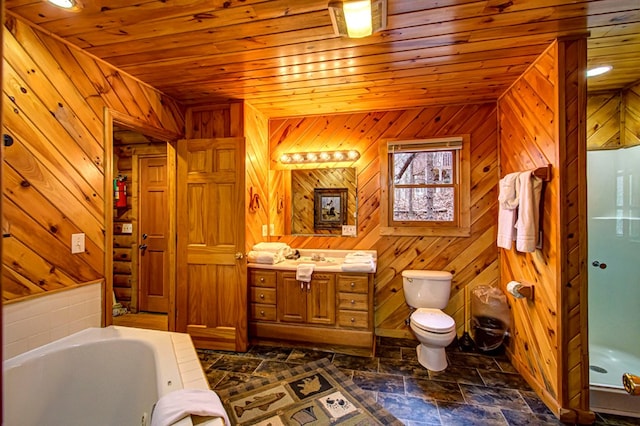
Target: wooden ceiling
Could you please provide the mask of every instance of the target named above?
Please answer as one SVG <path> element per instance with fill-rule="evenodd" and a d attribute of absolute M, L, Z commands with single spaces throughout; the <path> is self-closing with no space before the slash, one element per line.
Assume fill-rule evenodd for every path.
<path fill-rule="evenodd" d="M 412 107 L 422 105 L 495 101 L 555 38 L 588 33 L 588 65 L 610 64 L 615 68 L 608 74 L 589 81 L 590 90 L 619 89 L 640 80 L 640 0 L 563 1 L 559 0 L 388 0 L 388 28 L 363 40 L 334 36 L 327 7 L 328 0 L 82 0 L 85 7 L 73 13 L 37 0 L 4 0 L 8 13 L 18 15 L 160 90 L 184 104 L 206 104 L 244 99 L 270 117 L 277 117 Z"/>

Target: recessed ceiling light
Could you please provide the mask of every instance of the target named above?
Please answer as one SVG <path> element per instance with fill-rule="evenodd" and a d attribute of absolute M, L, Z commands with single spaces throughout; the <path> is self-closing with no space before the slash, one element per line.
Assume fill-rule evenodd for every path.
<path fill-rule="evenodd" d="M 76 6 L 76 1 L 74 0 L 48 0 L 50 3 L 56 6 L 63 8 L 70 9 Z"/>
<path fill-rule="evenodd" d="M 591 77 L 600 75 L 610 71 L 613 68 L 610 66 L 603 66 L 599 67 L 593 68 L 587 71 L 587 77 Z"/>

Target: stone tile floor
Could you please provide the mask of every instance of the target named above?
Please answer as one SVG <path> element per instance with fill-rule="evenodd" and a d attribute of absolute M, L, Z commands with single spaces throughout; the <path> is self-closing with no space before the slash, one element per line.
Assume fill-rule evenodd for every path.
<path fill-rule="evenodd" d="M 417 361 L 415 350 L 416 341 L 403 339 L 379 338 L 375 357 L 361 357 L 319 350 L 258 345 L 253 347 L 246 353 L 204 350 L 197 351 L 212 389 L 220 389 L 248 381 L 259 376 L 266 376 L 293 366 L 327 357 L 359 386 L 406 425 L 480 425 L 484 426 L 501 425 L 562 425 L 540 400 L 504 356 L 491 356 L 475 353 L 460 352 L 453 346 L 447 349 L 449 367 L 443 372 L 437 373 L 426 370 Z M 617 426 L 640 425 L 640 419 L 598 413 L 595 425 L 613 425 Z"/>

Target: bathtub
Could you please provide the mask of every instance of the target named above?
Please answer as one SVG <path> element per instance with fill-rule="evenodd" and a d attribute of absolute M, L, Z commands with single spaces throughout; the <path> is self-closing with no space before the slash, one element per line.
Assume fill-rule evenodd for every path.
<path fill-rule="evenodd" d="M 188 335 L 176 333 L 112 326 L 104 328 L 90 328 L 4 361 L 3 368 L 4 426 L 53 425 L 148 425 L 153 407 L 160 397 L 172 391 L 184 388 L 209 388 Z M 187 417 L 176 424 L 182 426 L 192 425 L 191 419 Z M 224 423 L 217 420 L 205 423 L 209 425 Z"/>

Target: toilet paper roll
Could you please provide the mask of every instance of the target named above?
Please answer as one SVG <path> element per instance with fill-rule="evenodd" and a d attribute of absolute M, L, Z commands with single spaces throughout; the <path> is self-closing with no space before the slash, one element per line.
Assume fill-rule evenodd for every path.
<path fill-rule="evenodd" d="M 507 288 L 507 293 L 508 292 L 516 298 L 521 298 L 525 297 L 519 292 L 519 290 L 522 286 L 522 284 L 516 281 L 510 281 L 507 285 L 506 290 Z"/>

